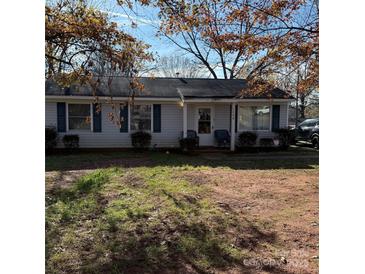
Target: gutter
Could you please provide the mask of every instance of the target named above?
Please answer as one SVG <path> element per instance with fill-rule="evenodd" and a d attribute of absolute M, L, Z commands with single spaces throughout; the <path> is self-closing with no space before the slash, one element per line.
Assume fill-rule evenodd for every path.
<path fill-rule="evenodd" d="M 152 101 L 175 102 L 197 103 L 212 102 L 226 103 L 249 102 L 268 102 L 266 101 L 275 102 L 281 102 L 296 101 L 292 98 L 281 98 L 279 99 L 273 98 L 241 99 L 231 99 L 209 98 L 201 99 L 203 98 L 191 99 L 184 99 L 183 95 L 179 93 L 180 98 L 151 97 L 134 97 L 134 101 Z M 120 97 L 98 96 L 75 96 L 49 95 L 45 95 L 46 100 L 85 100 L 94 101 L 96 97 L 100 100 L 107 101 L 113 100 L 114 101 L 130 101 L 132 97 Z"/>

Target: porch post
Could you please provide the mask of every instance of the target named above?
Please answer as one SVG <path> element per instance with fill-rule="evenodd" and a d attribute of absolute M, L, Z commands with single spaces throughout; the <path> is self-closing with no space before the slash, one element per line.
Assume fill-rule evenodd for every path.
<path fill-rule="evenodd" d="M 183 138 L 186 138 L 187 136 L 187 104 L 188 103 L 184 102 L 183 109 Z"/>
<path fill-rule="evenodd" d="M 231 106 L 231 135 L 230 146 L 230 150 L 233 151 L 235 150 L 235 129 L 236 121 L 235 117 L 236 117 L 235 113 L 236 107 L 236 103 L 232 103 Z"/>

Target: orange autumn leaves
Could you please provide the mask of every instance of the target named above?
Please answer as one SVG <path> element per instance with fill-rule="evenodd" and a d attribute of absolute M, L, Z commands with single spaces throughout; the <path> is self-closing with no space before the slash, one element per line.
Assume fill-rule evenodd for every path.
<path fill-rule="evenodd" d="M 214 0 L 210 1 L 204 0 L 152 0 L 148 1 L 139 1 L 144 5 L 151 5 L 159 9 L 160 26 L 160 35 L 167 37 L 182 49 L 186 51 L 208 68 L 214 78 L 218 77 L 217 70 L 222 69 L 224 78 L 246 78 L 253 82 L 273 81 L 275 78 L 274 73 L 291 73 L 306 66 L 308 80 L 298 85 L 301 91 L 318 85 L 319 28 L 318 19 L 318 6 L 316 0 Z"/>
<path fill-rule="evenodd" d="M 60 0 L 53 4 L 46 6 L 45 13 L 45 35 L 46 47 L 45 51 L 46 63 L 46 79 L 52 78 L 55 79 L 63 85 L 67 86 L 71 83 L 89 81 L 93 76 L 93 68 L 100 59 L 105 63 L 109 63 L 110 69 L 126 73 L 132 71 L 141 62 L 145 60 L 151 60 L 152 56 L 147 52 L 148 46 L 130 35 L 120 30 L 116 23 L 110 21 L 106 14 L 98 10 L 88 6 L 84 0 Z"/>

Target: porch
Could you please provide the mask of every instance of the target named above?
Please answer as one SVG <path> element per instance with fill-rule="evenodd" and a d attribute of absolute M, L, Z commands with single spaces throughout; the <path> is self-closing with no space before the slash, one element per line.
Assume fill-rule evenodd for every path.
<path fill-rule="evenodd" d="M 183 136 L 184 138 L 188 137 L 188 131 L 195 131 L 199 139 L 199 146 L 202 147 L 212 148 L 217 146 L 216 139 L 214 135 L 215 131 L 219 130 L 228 132 L 230 136 L 228 147 L 233 152 L 235 148 L 236 132 L 236 122 L 237 118 L 236 111 L 236 103 L 224 103 L 216 102 L 212 103 L 200 102 L 186 102 L 186 101 L 181 104 L 183 104 Z"/>
<path fill-rule="evenodd" d="M 183 128 L 182 137 L 187 138 L 189 131 L 195 131 L 199 139 L 199 147 L 217 147 L 215 135 L 215 131 L 225 131 L 227 136 L 229 134 L 229 141 L 226 147 L 234 152 L 238 139 L 238 135 L 243 131 L 250 131 L 254 132 L 258 135 L 258 139 L 265 138 L 272 138 L 276 136 L 275 129 L 283 128 L 287 128 L 288 106 L 288 102 L 276 100 L 234 101 L 213 100 L 209 102 L 205 101 L 190 100 L 186 100 L 181 102 L 183 110 Z"/>

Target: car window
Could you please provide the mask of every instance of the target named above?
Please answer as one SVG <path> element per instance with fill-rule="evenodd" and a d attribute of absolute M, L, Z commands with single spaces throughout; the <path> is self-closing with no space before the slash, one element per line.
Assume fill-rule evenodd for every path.
<path fill-rule="evenodd" d="M 319 122 L 316 120 L 307 120 L 303 122 L 298 126 L 305 127 L 313 127 Z"/>

